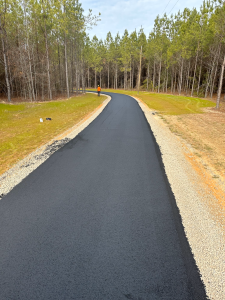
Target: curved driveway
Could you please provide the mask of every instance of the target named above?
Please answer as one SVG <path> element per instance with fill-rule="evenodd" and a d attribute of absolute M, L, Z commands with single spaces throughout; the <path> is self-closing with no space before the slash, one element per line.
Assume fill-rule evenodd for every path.
<path fill-rule="evenodd" d="M 0 300 L 27 300 L 68 300 L 72 299 L 99 300 L 149 300 L 162 299 L 167 300 L 206 299 L 204 288 L 184 233 L 180 216 L 163 167 L 159 149 L 144 115 L 136 101 L 129 96 L 111 93 L 112 99 L 102 113 L 83 131 L 73 140 L 56 152 L 44 163 L 17 186 L 0 202 Z"/>

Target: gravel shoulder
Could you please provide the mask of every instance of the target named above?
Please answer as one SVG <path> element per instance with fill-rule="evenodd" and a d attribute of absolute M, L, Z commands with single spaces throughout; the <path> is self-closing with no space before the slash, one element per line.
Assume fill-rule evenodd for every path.
<path fill-rule="evenodd" d="M 224 213 L 221 209 L 215 196 L 210 190 L 206 188 L 202 179 L 193 167 L 192 163 L 186 158 L 191 156 L 190 150 L 182 143 L 177 136 L 172 133 L 159 116 L 149 109 L 147 105 L 139 99 L 135 98 L 143 111 L 156 139 L 161 151 L 164 167 L 178 206 L 181 216 L 183 225 L 197 265 L 206 288 L 207 296 L 212 300 L 221 300 L 225 299 L 225 238 L 223 225 L 224 217 Z"/>
<path fill-rule="evenodd" d="M 98 107 L 94 111 L 81 121 L 73 126 L 73 127 L 65 131 L 64 133 L 57 136 L 53 139 L 44 145 L 40 147 L 34 151 L 0 176 L 0 200 L 13 189 L 17 185 L 33 171 L 38 167 L 45 161 L 56 151 L 62 147 L 72 139 L 74 138 L 95 119 L 103 110 L 107 105 L 111 99 L 111 97 L 107 95 L 107 99 Z"/>

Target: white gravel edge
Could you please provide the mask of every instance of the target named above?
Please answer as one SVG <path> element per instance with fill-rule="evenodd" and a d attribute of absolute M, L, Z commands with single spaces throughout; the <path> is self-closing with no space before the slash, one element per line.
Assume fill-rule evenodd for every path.
<path fill-rule="evenodd" d="M 68 130 L 52 139 L 51 141 L 40 147 L 34 151 L 22 160 L 20 161 L 0 176 L 0 200 L 33 171 L 45 161 L 56 151 L 64 145 L 74 138 L 95 119 L 103 110 L 111 100 L 111 96 L 103 95 L 108 97 L 102 104 L 101 107 L 97 108 L 91 113 L 89 118 L 86 121 L 85 118 Z"/>
<path fill-rule="evenodd" d="M 188 162 L 185 157 L 184 153 L 185 151 L 178 139 L 169 129 L 157 115 L 143 103 L 134 97 L 133 97 L 138 103 L 144 113 L 158 144 L 160 149 L 165 170 L 179 209 L 186 235 L 206 289 L 207 297 L 212 300 L 225 300 L 225 240 L 221 228 L 217 223 L 211 214 L 207 206 L 207 196 L 213 202 L 212 195 L 207 194 L 198 175 Z"/>

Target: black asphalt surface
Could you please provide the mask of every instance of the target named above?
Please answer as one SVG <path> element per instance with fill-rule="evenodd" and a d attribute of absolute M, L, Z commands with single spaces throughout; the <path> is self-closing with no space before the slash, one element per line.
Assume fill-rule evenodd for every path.
<path fill-rule="evenodd" d="M 0 201 L 0 300 L 34 300 L 38 299 L 49 300 L 68 300 L 72 299 L 103 300 L 150 300 L 161 299 L 165 300 L 206 299 L 204 287 L 202 283 L 183 229 L 180 216 L 163 167 L 159 149 L 143 113 L 134 99 L 126 95 L 110 94 L 113 98 L 102 113 L 83 131 L 75 138 L 55 153 Z"/>

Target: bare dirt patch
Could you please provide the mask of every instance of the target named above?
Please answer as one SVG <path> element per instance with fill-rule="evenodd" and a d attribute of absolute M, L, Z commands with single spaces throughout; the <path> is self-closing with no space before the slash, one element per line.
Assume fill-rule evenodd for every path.
<path fill-rule="evenodd" d="M 222 210 L 225 211 L 225 113 L 223 112 L 212 109 L 205 109 L 205 113 L 201 114 L 179 115 L 177 116 L 165 115 L 161 117 L 169 127 L 172 132 L 178 136 L 184 146 L 188 149 L 186 158 L 201 177 L 206 186 L 215 196 Z"/>

